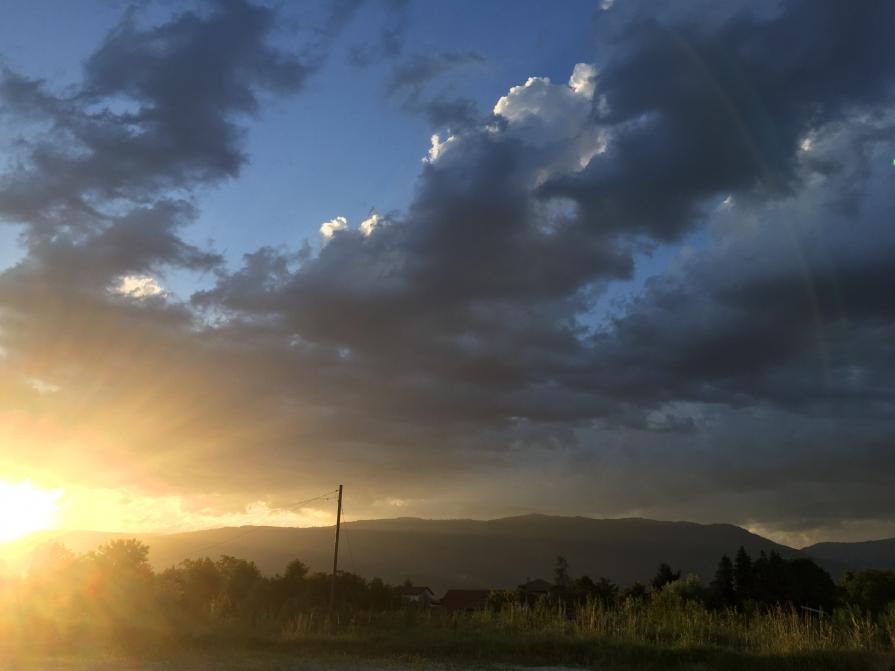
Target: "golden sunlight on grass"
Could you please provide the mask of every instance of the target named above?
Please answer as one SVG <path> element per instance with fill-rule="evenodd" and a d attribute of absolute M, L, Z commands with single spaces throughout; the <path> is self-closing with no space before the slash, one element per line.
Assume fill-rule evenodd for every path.
<path fill-rule="evenodd" d="M 0 542 L 11 541 L 30 533 L 52 528 L 55 524 L 58 510 L 57 501 L 64 494 L 62 490 L 46 490 L 36 487 L 29 481 L 14 483 L 0 481 Z"/>

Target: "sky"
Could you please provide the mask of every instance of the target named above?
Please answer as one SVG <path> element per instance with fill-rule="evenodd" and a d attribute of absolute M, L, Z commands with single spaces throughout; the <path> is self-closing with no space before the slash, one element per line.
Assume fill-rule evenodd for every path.
<path fill-rule="evenodd" d="M 342 482 L 348 519 L 403 516 L 488 518 L 532 512 L 736 523 L 791 545 L 895 536 L 895 332 L 895 115 L 895 71 L 889 50 L 895 15 L 892 3 L 645 1 L 418 2 L 399 0 L 80 2 L 5 3 L 0 28 L 0 472 L 10 493 L 40 491 L 52 499 L 55 527 L 166 532 L 243 523 L 324 524 L 333 522 L 332 500 L 302 503 Z"/>

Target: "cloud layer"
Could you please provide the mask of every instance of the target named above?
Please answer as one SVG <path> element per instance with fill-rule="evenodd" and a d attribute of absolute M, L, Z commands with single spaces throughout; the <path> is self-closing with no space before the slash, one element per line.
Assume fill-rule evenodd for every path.
<path fill-rule="evenodd" d="M 887 478 L 895 471 L 893 304 L 895 290 L 892 174 L 894 73 L 885 50 L 895 29 L 895 10 L 884 4 L 791 2 L 769 8 L 749 3 L 740 11 L 654 9 L 653 3 L 620 2 L 594 16 L 600 58 L 570 66 L 568 83 L 535 76 L 509 88 L 486 116 L 464 107 L 463 123 L 435 137 L 407 209 L 351 225 L 341 214 L 321 225 L 322 245 L 249 251 L 241 268 L 228 268 L 217 253 L 185 242 L 181 232 L 197 218 L 197 189 L 237 176 L 245 160 L 242 120 L 257 113 L 263 96 L 297 95 L 322 64 L 272 46 L 275 11 L 243 2 L 222 2 L 149 28 L 128 13 L 85 63 L 82 82 L 65 91 L 8 70 L 0 80 L 1 112 L 23 128 L 15 159 L 0 179 L 0 217 L 23 228 L 26 257 L 0 276 L 2 460 L 69 472 L 101 482 L 135 482 L 160 492 L 220 492 L 242 499 L 286 500 L 288 491 L 336 479 L 353 484 L 359 513 L 379 514 L 400 498 L 403 513 L 480 516 L 531 510 L 727 520 L 784 532 L 832 534 L 851 523 L 882 532 L 895 509 Z M 441 69 L 479 60 L 478 54 L 460 52 L 406 60 L 385 85 L 412 97 Z M 164 289 L 164 274 L 176 270 L 214 272 L 215 284 L 180 302 Z M 607 313 L 605 304 L 653 254 L 671 256 L 634 294 Z M 353 51 L 359 64 L 401 53 L 383 32 L 381 44 Z M 40 436 L 33 455 L 15 445 L 25 435 Z M 57 389 L 37 394 L 26 381 L 39 378 Z M 404 31 L 406 7 L 395 4 Z"/>

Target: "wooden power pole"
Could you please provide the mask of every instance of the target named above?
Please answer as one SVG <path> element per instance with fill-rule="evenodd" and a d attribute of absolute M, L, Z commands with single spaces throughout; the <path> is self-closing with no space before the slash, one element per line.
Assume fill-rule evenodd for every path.
<path fill-rule="evenodd" d="M 329 611 L 332 612 L 334 607 L 336 579 L 337 575 L 340 531 L 340 526 L 342 507 L 343 484 L 340 484 L 338 490 L 338 497 L 337 516 L 335 530 L 335 535 L 334 552 L 329 605 Z"/>

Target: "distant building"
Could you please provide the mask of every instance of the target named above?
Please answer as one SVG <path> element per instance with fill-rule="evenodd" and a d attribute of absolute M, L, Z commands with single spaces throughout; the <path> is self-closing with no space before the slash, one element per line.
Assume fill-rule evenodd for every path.
<path fill-rule="evenodd" d="M 400 596 L 403 602 L 415 603 L 424 606 L 431 606 L 435 599 L 434 593 L 429 587 L 423 586 L 408 586 L 400 588 Z"/>
<path fill-rule="evenodd" d="M 528 596 L 536 597 L 549 595 L 553 588 L 553 584 L 543 579 L 535 579 L 519 585 L 519 590 L 523 595 Z"/>
<path fill-rule="evenodd" d="M 439 603 L 445 610 L 454 611 L 473 611 L 482 610 L 486 607 L 491 590 L 481 590 L 449 589 L 442 598 Z"/>

